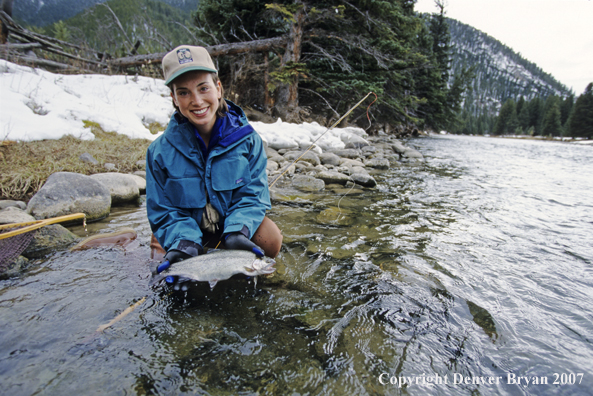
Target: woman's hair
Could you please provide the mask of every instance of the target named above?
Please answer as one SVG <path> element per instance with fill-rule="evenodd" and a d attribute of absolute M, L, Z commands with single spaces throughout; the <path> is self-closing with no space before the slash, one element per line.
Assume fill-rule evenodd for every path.
<path fill-rule="evenodd" d="M 228 106 L 224 98 L 224 89 L 221 83 L 221 97 L 219 100 L 219 104 L 216 115 L 221 118 L 225 116 L 229 111 Z M 216 86 L 220 80 L 217 73 L 210 73 L 213 81 Z M 175 93 L 173 85 L 175 81 L 174 79 L 167 85 L 173 94 Z M 179 114 L 181 114 L 180 110 L 173 99 L 172 100 L 173 106 Z"/>

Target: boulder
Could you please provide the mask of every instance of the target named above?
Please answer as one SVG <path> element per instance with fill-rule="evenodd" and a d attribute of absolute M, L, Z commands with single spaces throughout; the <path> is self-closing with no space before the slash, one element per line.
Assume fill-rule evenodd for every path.
<path fill-rule="evenodd" d="M 5 209 L 9 207 L 16 207 L 25 210 L 27 206 L 25 202 L 12 200 L 0 200 L 0 210 Z"/>
<path fill-rule="evenodd" d="M 112 204 L 114 205 L 135 202 L 138 200 L 140 193 L 137 182 L 133 175 L 109 172 L 111 173 L 104 173 L 94 174 L 89 177 L 101 183 L 110 190 Z"/>
<path fill-rule="evenodd" d="M 397 153 L 402 154 L 406 151 L 407 148 L 400 142 L 398 141 L 394 141 L 391 145 L 392 149 Z"/>
<path fill-rule="evenodd" d="M 146 192 L 146 181 L 145 177 L 141 177 L 140 175 L 131 174 L 128 176 L 131 176 L 133 178 L 137 185 L 140 194 L 145 194 Z"/>
<path fill-rule="evenodd" d="M 68 172 L 58 172 L 51 175 L 41 189 L 32 197 L 27 206 L 27 212 L 37 219 L 43 219 L 66 215 L 79 212 L 85 213 L 87 222 L 100 220 L 108 216 L 111 208 L 111 195 L 109 189 L 103 184 L 89 176 Z"/>
<path fill-rule="evenodd" d="M 343 149 L 339 150 L 333 150 L 332 152 L 338 156 L 341 157 L 347 158 L 351 158 L 351 159 L 360 157 L 361 155 L 360 151 L 355 149 Z"/>
<path fill-rule="evenodd" d="M 374 178 L 368 174 L 362 173 L 355 173 L 351 175 L 350 174 L 350 179 L 356 183 L 365 187 L 373 187 L 377 184 Z"/>
<path fill-rule="evenodd" d="M 29 259 L 40 258 L 56 251 L 65 249 L 79 239 L 77 236 L 61 225 L 57 224 L 41 227 L 35 235 L 35 236 L 22 255 Z"/>
<path fill-rule="evenodd" d="M 22 223 L 27 222 L 32 222 L 36 220 L 34 217 L 28 214 L 23 210 L 17 207 L 8 207 L 0 211 L 0 224 Z"/>
<path fill-rule="evenodd" d="M 327 184 L 331 184 L 335 183 L 337 184 L 344 185 L 349 181 L 349 176 L 339 172 L 333 171 L 322 171 L 316 174 L 315 178 L 322 180 Z"/>
<path fill-rule="evenodd" d="M 402 153 L 402 157 L 407 159 L 411 159 L 421 161 L 425 160 L 422 154 L 416 150 L 411 148 L 406 148 L 406 150 Z"/>
<path fill-rule="evenodd" d="M 326 152 L 319 155 L 319 158 L 322 164 L 327 165 L 339 166 L 341 160 L 339 156 L 335 154 L 330 152 Z"/>
<path fill-rule="evenodd" d="M 365 160 L 365 165 L 372 168 L 385 170 L 390 168 L 390 163 L 388 159 L 384 158 L 373 158 L 366 161 Z"/>
<path fill-rule="evenodd" d="M 349 135 L 343 134 L 341 138 L 341 139 L 345 144 L 346 149 L 354 148 L 355 149 L 356 149 L 371 145 L 368 141 L 361 137 L 357 135 Z"/>
<path fill-rule="evenodd" d="M 317 154 L 311 151 L 305 152 L 304 154 L 300 151 L 291 151 L 283 155 L 284 159 L 289 161 L 293 161 L 302 156 L 299 161 L 307 162 L 314 166 L 321 164 L 321 162 Z"/>
<path fill-rule="evenodd" d="M 292 182 L 292 186 L 300 190 L 308 192 L 320 191 L 324 189 L 325 185 L 324 181 L 311 176 L 305 175 L 298 175 L 294 177 Z"/>
<path fill-rule="evenodd" d="M 342 158 L 341 161 L 340 165 L 343 166 L 351 167 L 354 166 L 359 166 L 364 167 L 365 165 L 364 163 L 358 160 L 350 159 L 346 158 Z"/>
<path fill-rule="evenodd" d="M 276 162 L 268 159 L 266 168 L 269 172 L 273 172 L 277 170 L 278 170 L 279 166 L 280 165 Z"/>

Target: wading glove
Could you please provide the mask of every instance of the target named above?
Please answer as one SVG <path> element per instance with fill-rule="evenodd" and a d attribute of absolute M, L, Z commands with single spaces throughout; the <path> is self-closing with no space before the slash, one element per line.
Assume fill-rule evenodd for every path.
<path fill-rule="evenodd" d="M 254 253 L 259 257 L 263 257 L 264 253 L 261 248 L 256 245 L 250 240 L 241 232 L 234 232 L 228 234 L 224 237 L 225 245 L 227 249 L 240 250 L 245 250 L 250 251 Z"/>
<path fill-rule="evenodd" d="M 193 242 L 192 241 L 182 240 L 176 249 L 169 250 L 165 255 L 163 260 L 156 270 L 157 274 L 165 270 L 175 263 L 198 255 L 203 253 L 203 249 L 200 245 Z"/>

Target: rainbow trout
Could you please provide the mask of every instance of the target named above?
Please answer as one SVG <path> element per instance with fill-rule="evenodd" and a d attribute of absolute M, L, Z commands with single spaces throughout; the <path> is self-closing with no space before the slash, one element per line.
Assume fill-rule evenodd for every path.
<path fill-rule="evenodd" d="M 171 265 L 168 269 L 158 274 L 154 275 L 150 282 L 150 285 L 160 284 L 163 280 L 170 281 L 199 281 L 208 282 L 213 289 L 217 282 L 228 279 L 234 275 L 241 274 L 252 276 L 270 274 L 274 272 L 275 261 L 267 257 L 259 258 L 252 252 L 241 250 L 216 250 L 206 254 L 184 260 Z"/>

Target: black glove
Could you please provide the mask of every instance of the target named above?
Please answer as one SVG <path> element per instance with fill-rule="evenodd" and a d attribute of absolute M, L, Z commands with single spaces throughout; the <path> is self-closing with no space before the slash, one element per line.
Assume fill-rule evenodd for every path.
<path fill-rule="evenodd" d="M 234 232 L 226 235 L 224 241 L 225 239 L 225 245 L 227 249 L 241 250 L 245 250 L 250 251 L 254 253 L 259 257 L 263 257 L 264 253 L 261 248 L 256 245 L 250 240 L 241 232 Z"/>
<path fill-rule="evenodd" d="M 156 272 L 157 274 L 165 270 L 175 263 L 198 255 L 203 253 L 203 249 L 200 245 L 190 241 L 182 240 L 176 249 L 169 250 L 165 255 L 163 260 L 157 268 Z"/>

